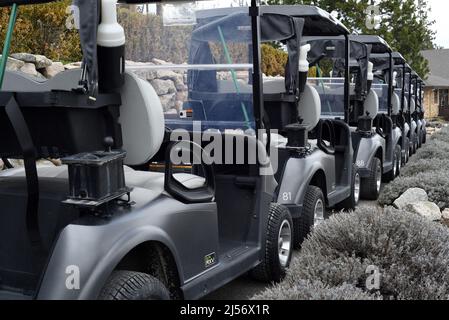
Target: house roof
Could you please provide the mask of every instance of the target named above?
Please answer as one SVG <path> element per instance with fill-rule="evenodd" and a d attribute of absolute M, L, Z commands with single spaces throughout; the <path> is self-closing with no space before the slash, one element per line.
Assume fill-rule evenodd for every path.
<path fill-rule="evenodd" d="M 426 50 L 421 52 L 424 58 L 426 58 L 429 62 L 430 74 L 429 72 L 428 78 L 425 82 L 427 86 L 436 87 L 449 87 L 449 49 L 440 49 L 436 50 Z"/>

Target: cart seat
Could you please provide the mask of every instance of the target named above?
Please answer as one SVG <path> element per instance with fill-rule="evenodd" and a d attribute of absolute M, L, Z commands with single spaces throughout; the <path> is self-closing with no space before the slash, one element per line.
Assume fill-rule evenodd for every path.
<path fill-rule="evenodd" d="M 414 99 L 412 99 L 410 105 L 410 113 L 412 114 L 416 112 L 416 104 Z"/>
<path fill-rule="evenodd" d="M 394 92 L 392 96 L 392 115 L 398 115 L 400 113 L 401 103 L 400 99 L 397 93 Z"/>
<path fill-rule="evenodd" d="M 140 188 L 162 193 L 164 189 L 164 173 L 154 172 L 148 172 L 136 171 L 126 166 L 125 167 L 125 179 L 126 183 L 129 187 Z M 67 166 L 62 166 L 58 167 L 52 166 L 40 166 L 38 169 L 38 174 L 39 178 L 48 178 L 62 180 L 68 180 L 68 171 Z M 204 187 L 205 179 L 195 175 L 182 173 L 174 174 L 175 179 L 185 186 L 187 188 L 194 189 Z M 25 172 L 23 168 L 16 168 L 14 169 L 6 170 L 0 172 L 0 178 L 13 177 L 21 178 L 25 177 Z"/>
<path fill-rule="evenodd" d="M 377 93 L 372 89 L 371 89 L 367 96 L 367 97 L 364 103 L 364 115 L 368 114 L 369 112 L 369 116 L 373 119 L 375 119 L 379 113 L 379 99 Z"/>

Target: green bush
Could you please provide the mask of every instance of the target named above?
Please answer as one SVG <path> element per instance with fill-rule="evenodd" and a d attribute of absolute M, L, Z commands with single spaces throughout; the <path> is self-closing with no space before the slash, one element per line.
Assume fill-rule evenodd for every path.
<path fill-rule="evenodd" d="M 382 210 L 371 208 L 362 208 L 354 212 L 335 215 L 316 229 L 305 242 L 299 256 L 292 264 L 285 281 L 254 298 L 276 299 L 280 296 L 285 298 L 312 299 L 320 297 L 329 297 L 333 299 L 344 299 L 358 297 L 363 299 L 434 300 L 449 300 L 449 230 L 444 226 L 428 221 L 420 216 L 389 208 Z M 368 292 L 366 288 L 367 270 L 369 266 L 376 266 L 381 273 L 379 290 Z M 314 287 L 320 290 L 315 296 L 311 291 Z"/>
<path fill-rule="evenodd" d="M 263 44 L 261 48 L 262 58 L 262 72 L 268 76 L 285 76 L 285 69 L 288 59 L 288 54 L 284 51 L 280 49 L 277 49 L 272 46 L 268 44 Z"/>
<path fill-rule="evenodd" d="M 17 20 L 11 45 L 11 53 L 21 52 L 25 52 L 44 55 L 53 60 L 71 62 L 80 60 L 82 56 L 79 36 L 77 30 L 69 30 L 66 26 L 66 22 L 69 17 L 66 12 L 67 7 L 71 4 L 71 0 L 65 0 L 53 3 L 19 7 Z M 10 12 L 10 8 L 0 8 L 0 46 L 3 47 L 5 37 L 9 19 Z"/>

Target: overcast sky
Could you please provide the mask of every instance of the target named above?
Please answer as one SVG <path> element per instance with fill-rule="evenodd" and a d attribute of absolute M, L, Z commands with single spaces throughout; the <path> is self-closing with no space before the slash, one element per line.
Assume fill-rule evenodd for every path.
<path fill-rule="evenodd" d="M 436 44 L 445 48 L 449 48 L 449 19 L 448 15 L 449 9 L 449 0 L 428 0 L 429 4 L 431 8 L 430 18 L 436 21 L 436 23 L 434 26 L 434 30 L 437 31 L 436 38 Z"/>

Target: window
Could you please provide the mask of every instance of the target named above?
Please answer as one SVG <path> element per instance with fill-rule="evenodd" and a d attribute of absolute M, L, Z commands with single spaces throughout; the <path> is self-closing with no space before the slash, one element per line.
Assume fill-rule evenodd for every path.
<path fill-rule="evenodd" d="M 439 99 L 438 96 L 438 90 L 436 89 L 433 90 L 434 96 L 434 104 L 438 104 Z"/>
<path fill-rule="evenodd" d="M 447 89 L 441 89 L 443 90 L 439 90 L 439 103 L 440 107 L 445 107 L 449 106 L 449 90 Z"/>

